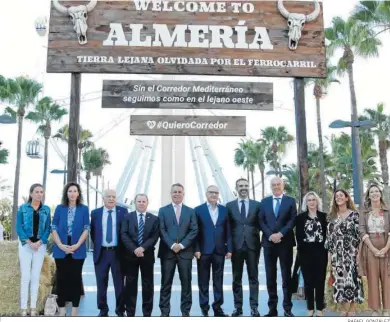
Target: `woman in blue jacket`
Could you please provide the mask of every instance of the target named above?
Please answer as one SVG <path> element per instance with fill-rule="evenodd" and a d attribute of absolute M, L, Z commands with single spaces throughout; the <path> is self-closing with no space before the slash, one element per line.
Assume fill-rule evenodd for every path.
<path fill-rule="evenodd" d="M 52 226 L 53 239 L 55 243 L 53 250 L 53 256 L 55 259 L 57 270 L 57 291 L 58 297 L 57 301 L 60 316 L 65 316 L 66 312 L 65 304 L 67 301 L 72 302 L 72 316 L 77 316 L 82 286 L 82 269 L 84 261 L 86 257 L 86 241 L 88 237 L 90 227 L 89 212 L 88 207 L 82 204 L 83 200 L 81 190 L 79 184 L 71 182 L 64 187 L 61 205 L 58 205 L 55 210 Z"/>
<path fill-rule="evenodd" d="M 38 293 L 41 270 L 46 252 L 46 247 L 50 231 L 51 220 L 50 213 L 50 208 L 42 203 L 44 192 L 42 184 L 33 184 L 30 188 L 28 202 L 20 206 L 18 210 L 17 217 L 16 228 L 19 240 L 19 258 L 21 273 L 20 299 L 21 303 L 22 316 L 27 316 L 27 307 L 29 288 L 30 284 L 30 300 L 31 316 L 37 316 L 36 306 Z"/>

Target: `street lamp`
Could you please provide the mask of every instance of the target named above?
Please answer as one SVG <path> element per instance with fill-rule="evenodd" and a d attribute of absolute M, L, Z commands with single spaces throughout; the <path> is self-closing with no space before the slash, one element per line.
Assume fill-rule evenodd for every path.
<path fill-rule="evenodd" d="M 12 118 L 10 115 L 6 114 L 2 114 L 1 116 L 0 114 L 0 124 L 15 124 L 17 123 L 16 119 Z"/>
<path fill-rule="evenodd" d="M 363 173 L 360 153 L 357 153 L 357 138 L 359 141 L 359 137 L 356 138 L 356 135 L 358 135 L 358 131 L 352 131 L 351 139 L 352 153 L 353 179 L 354 198 L 355 204 L 358 204 L 361 208 L 361 202 L 363 198 L 362 194 L 363 184 Z M 357 129 L 362 128 L 371 128 L 376 126 L 376 124 L 370 120 L 357 121 L 355 122 L 339 120 L 335 120 L 328 126 L 331 128 L 337 129 L 349 127 Z"/>
<path fill-rule="evenodd" d="M 56 174 L 63 174 L 63 184 L 65 187 L 66 181 L 66 175 L 68 171 L 65 169 L 63 170 L 55 169 L 53 170 L 49 173 Z"/>

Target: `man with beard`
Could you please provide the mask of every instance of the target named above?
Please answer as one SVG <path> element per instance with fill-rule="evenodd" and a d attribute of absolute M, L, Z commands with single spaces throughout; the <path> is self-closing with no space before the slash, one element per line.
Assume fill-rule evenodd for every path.
<path fill-rule="evenodd" d="M 279 259 L 281 270 L 282 279 L 284 316 L 289 317 L 293 317 L 291 295 L 291 271 L 293 260 L 293 248 L 296 244 L 293 230 L 297 214 L 296 200 L 284 194 L 284 181 L 279 177 L 274 177 L 271 181 L 272 196 L 267 197 L 262 200 L 260 214 L 261 220 L 260 222 L 263 234 L 262 237 L 262 244 L 264 248 L 264 255 L 266 274 L 267 288 L 269 296 L 268 304 L 269 308 L 269 312 L 266 316 L 271 317 L 278 316 L 277 307 L 278 302 L 277 289 L 277 260 Z"/>
<path fill-rule="evenodd" d="M 236 190 L 238 194 L 238 199 L 232 201 L 226 204 L 231 229 L 233 250 L 232 257 L 233 282 L 232 286 L 233 290 L 235 311 L 232 314 L 233 317 L 238 317 L 243 315 L 242 304 L 243 306 L 243 298 L 242 279 L 244 260 L 246 264 L 249 283 L 250 302 L 251 312 L 251 316 L 259 318 L 258 305 L 259 283 L 258 278 L 258 268 L 260 253 L 260 203 L 254 200 L 249 200 L 249 182 L 245 179 L 238 179 L 236 182 Z"/>

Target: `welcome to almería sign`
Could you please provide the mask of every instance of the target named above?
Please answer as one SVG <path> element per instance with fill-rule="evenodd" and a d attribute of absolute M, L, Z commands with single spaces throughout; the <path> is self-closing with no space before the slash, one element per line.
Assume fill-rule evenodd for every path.
<path fill-rule="evenodd" d="M 193 74 L 212 75 L 314 77 L 323 77 L 325 73 L 325 53 L 323 20 L 321 4 L 317 1 L 312 2 L 302 1 L 169 1 L 145 0 L 119 1 L 62 1 L 54 0 L 52 4 L 50 24 L 47 68 L 48 72 L 119 73 Z"/>

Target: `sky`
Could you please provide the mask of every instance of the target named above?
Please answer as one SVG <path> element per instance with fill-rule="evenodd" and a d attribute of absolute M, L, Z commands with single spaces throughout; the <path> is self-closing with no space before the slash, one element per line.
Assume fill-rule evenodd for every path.
<path fill-rule="evenodd" d="M 3 47 L 0 52 L 0 74 L 6 77 L 29 76 L 45 84 L 43 95 L 50 96 L 66 107 L 69 103 L 70 87 L 70 74 L 45 74 L 46 54 L 46 39 L 38 36 L 35 30 L 35 21 L 39 16 L 49 16 L 49 0 L 14 0 L 2 3 L 2 12 L 17 13 L 17 20 L 15 14 L 2 15 L 0 26 Z M 105 110 L 101 108 L 101 88 L 103 79 L 155 79 L 180 80 L 225 81 L 227 78 L 207 76 L 116 75 L 82 74 L 82 99 L 80 121 L 81 125 L 95 134 L 99 134 L 95 144 L 106 149 L 110 156 L 112 164 L 106 167 L 103 173 L 105 184 L 115 188 L 122 174 L 135 142 L 135 137 L 129 135 L 129 118 L 123 118 L 124 113 L 130 114 L 133 110 Z M 261 129 L 270 126 L 285 126 L 292 135 L 296 135 L 294 108 L 293 85 L 291 78 L 229 77 L 229 81 L 258 81 L 273 82 L 275 107 L 273 112 L 257 111 L 213 111 L 217 115 L 242 115 L 247 117 L 247 138 L 255 139 L 259 138 Z M 390 64 L 390 48 L 389 33 L 383 36 L 383 45 L 380 49 L 380 57 L 367 60 L 359 58 L 355 60 L 355 83 L 359 113 L 366 108 L 375 108 L 379 102 L 385 102 L 385 111 L 389 114 L 390 98 L 388 91 Z M 323 133 L 327 138 L 333 133 L 338 134 L 342 130 L 332 130 L 327 127 L 335 119 L 350 120 L 350 100 L 348 78 L 339 78 L 342 83 L 333 85 L 322 102 L 322 115 Z M 30 159 L 25 154 L 25 147 L 28 141 L 37 138 L 36 125 L 25 120 L 23 133 L 19 204 L 26 195 L 31 184 L 42 181 L 43 171 L 43 159 Z M 247 174 L 233 164 L 234 150 L 242 138 L 238 137 L 209 137 L 208 141 L 214 152 L 231 189 L 233 189 L 236 179 Z M 0 139 L 3 143 L 3 147 L 10 150 L 9 165 L 0 165 L 0 178 L 6 179 L 9 185 L 13 186 L 16 158 L 17 125 L 0 125 Z M 52 169 L 63 169 L 63 162 L 50 145 L 46 199 L 47 204 L 54 205 L 60 203 L 63 175 L 49 174 Z M 161 205 L 161 149 L 158 148 L 149 191 L 150 209 L 157 210 Z M 324 5 L 325 26 L 329 26 L 333 16 L 347 17 L 357 2 L 354 0 L 325 0 Z M 184 184 L 186 188 L 185 202 L 191 206 L 199 205 L 199 201 L 190 151 L 187 147 L 185 152 L 186 164 L 186 175 Z M 312 88 L 306 88 L 306 101 L 307 135 L 309 143 L 318 144 L 315 103 L 312 93 Z M 297 155 L 296 144 L 290 144 L 284 163 L 296 163 Z M 126 197 L 133 198 L 139 171 L 139 167 L 130 184 Z M 67 116 L 60 123 L 52 125 L 53 134 L 64 124 L 68 122 Z M 95 195 L 91 193 L 91 209 L 95 206 Z M 60 148 L 65 155 L 67 151 L 66 146 L 59 142 Z M 256 191 L 256 199 L 261 198 L 260 184 Z M 137 110 L 134 114 L 147 114 L 146 110 Z M 212 115 L 209 111 L 202 110 L 202 115 Z M 6 106 L 0 103 L 0 115 Z M 266 194 L 270 191 L 267 177 Z M 7 192 L 0 196 L 9 197 L 11 193 Z M 210 184 L 215 183 L 209 173 Z M 257 173 L 255 181 L 259 182 L 260 178 Z M 97 204 L 101 205 L 100 197 Z M 177 113 L 184 112 L 177 109 Z"/>

